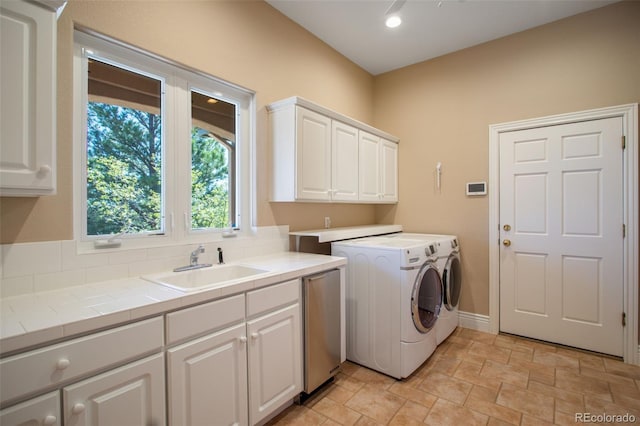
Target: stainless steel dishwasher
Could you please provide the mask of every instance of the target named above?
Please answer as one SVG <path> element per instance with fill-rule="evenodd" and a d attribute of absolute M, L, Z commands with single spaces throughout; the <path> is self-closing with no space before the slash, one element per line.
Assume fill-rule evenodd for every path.
<path fill-rule="evenodd" d="M 304 312 L 304 392 L 308 395 L 337 373 L 341 363 L 341 305 L 340 270 L 332 270 L 303 278 Z"/>

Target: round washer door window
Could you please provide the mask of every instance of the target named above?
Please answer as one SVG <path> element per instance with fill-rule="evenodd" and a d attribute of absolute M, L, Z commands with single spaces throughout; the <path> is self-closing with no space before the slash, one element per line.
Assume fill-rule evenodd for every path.
<path fill-rule="evenodd" d="M 445 307 L 449 310 L 455 309 L 459 302 L 462 278 L 460 258 L 458 254 L 456 253 L 451 255 L 448 259 L 443 272 L 444 302 Z"/>
<path fill-rule="evenodd" d="M 431 261 L 422 267 L 419 273 L 413 288 L 411 304 L 413 321 L 418 331 L 422 333 L 427 333 L 435 324 L 440 312 L 443 298 L 443 290 L 442 281 L 435 265 Z"/>

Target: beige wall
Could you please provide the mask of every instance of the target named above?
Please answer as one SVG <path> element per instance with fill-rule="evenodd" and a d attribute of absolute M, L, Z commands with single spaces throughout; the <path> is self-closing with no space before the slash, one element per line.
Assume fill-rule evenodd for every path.
<path fill-rule="evenodd" d="M 71 74 L 72 48 L 72 27 L 76 23 L 256 91 L 257 95 L 258 225 L 289 224 L 292 230 L 322 227 L 324 216 L 331 216 L 334 227 L 378 222 L 403 224 L 408 231 L 451 233 L 461 236 L 465 282 L 461 310 L 488 314 L 488 198 L 467 198 L 464 193 L 464 182 L 488 179 L 488 125 L 496 123 L 640 101 L 640 2 L 623 2 L 373 78 L 263 2 L 243 1 L 228 2 L 206 1 L 124 2 L 71 0 L 59 21 L 58 60 L 58 196 L 35 199 L 0 198 L 2 243 L 72 239 L 71 159 L 72 155 Z M 400 204 L 392 206 L 268 203 L 267 117 L 265 104 L 294 95 L 302 96 L 389 132 L 400 137 Z M 434 171 L 437 160 L 443 163 L 443 183 L 441 193 L 434 189 Z"/>
<path fill-rule="evenodd" d="M 58 195 L 38 198 L 0 198 L 1 219 L 0 232 L 1 243 L 73 239 L 72 208 L 72 57 L 74 24 L 83 26 L 255 91 L 257 95 L 257 135 L 258 201 L 257 212 L 259 225 L 290 224 L 292 229 L 317 228 L 324 226 L 324 216 L 330 216 L 335 227 L 371 223 L 375 220 L 375 207 L 367 205 L 287 204 L 268 204 L 268 164 L 266 104 L 295 95 L 302 96 L 364 122 L 371 123 L 373 108 L 373 77 L 262 1 L 127 1 L 123 2 L 70 0 L 58 23 Z"/>
<path fill-rule="evenodd" d="M 408 230 L 459 234 L 463 256 L 464 286 L 459 309 L 487 315 L 489 309 L 488 246 L 488 198 L 465 196 L 465 181 L 488 181 L 488 125 L 554 114 L 639 102 L 640 98 L 640 2 L 623 2 L 379 76 L 374 85 L 375 125 L 400 137 L 400 203 L 395 207 L 377 207 L 377 220 L 383 223 L 400 223 Z M 434 172 L 437 161 L 442 161 L 442 191 L 435 191 Z"/>

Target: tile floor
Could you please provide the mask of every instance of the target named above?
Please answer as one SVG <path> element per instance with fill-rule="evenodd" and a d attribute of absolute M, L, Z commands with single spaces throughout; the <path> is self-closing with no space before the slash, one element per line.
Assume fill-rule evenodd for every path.
<path fill-rule="evenodd" d="M 506 335 L 493 335 L 459 327 L 414 374 L 406 379 L 399 381 L 347 361 L 334 381 L 303 404 L 290 407 L 271 421 L 269 425 L 412 425 L 521 425 L 576 424 L 576 413 L 589 413 L 592 417 L 583 414 L 583 419 L 599 421 L 603 424 L 622 424 L 634 415 L 636 424 L 640 424 L 640 367 L 629 365 L 614 359 Z M 607 414 L 606 419 L 595 417 Z M 617 415 L 628 417 L 613 418 Z"/>

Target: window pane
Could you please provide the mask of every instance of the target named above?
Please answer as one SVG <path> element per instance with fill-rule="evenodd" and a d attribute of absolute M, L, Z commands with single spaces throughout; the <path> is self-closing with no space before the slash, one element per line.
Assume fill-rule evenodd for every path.
<path fill-rule="evenodd" d="M 192 161 L 191 182 L 192 199 L 191 212 L 191 229 L 222 228 L 236 225 L 235 180 L 236 140 L 235 135 L 235 105 L 205 94 L 191 91 L 192 113 L 191 154 Z"/>
<path fill-rule="evenodd" d="M 161 80 L 109 64 L 93 58 L 89 60 L 87 126 L 87 235 L 102 235 L 123 232 L 163 232 L 162 207 L 162 147 Z"/>

